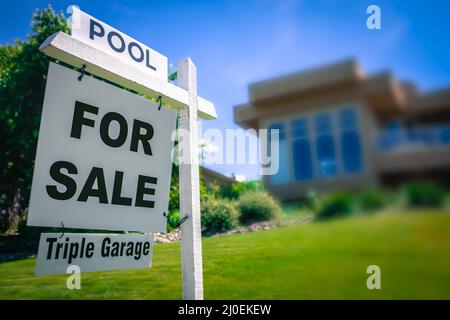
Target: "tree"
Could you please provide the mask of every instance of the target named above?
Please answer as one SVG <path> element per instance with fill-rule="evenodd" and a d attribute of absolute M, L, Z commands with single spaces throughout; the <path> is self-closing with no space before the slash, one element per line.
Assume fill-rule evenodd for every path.
<path fill-rule="evenodd" d="M 50 6 L 45 9 L 35 11 L 31 21 L 32 32 L 27 36 L 27 40 L 18 40 L 12 45 L 0 46 L 0 181 L 0 232 L 4 231 L 13 215 L 28 205 L 35 154 L 45 88 L 47 71 L 50 59 L 38 50 L 43 41 L 50 35 L 58 31 L 69 32 L 67 22 L 62 12 L 57 14 Z"/>

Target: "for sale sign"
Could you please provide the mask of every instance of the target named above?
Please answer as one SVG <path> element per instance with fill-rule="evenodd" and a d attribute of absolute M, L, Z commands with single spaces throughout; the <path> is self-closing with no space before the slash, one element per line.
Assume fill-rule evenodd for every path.
<path fill-rule="evenodd" d="M 49 69 L 38 143 L 29 210 L 28 225 L 93 229 L 123 230 L 149 232 L 166 232 L 166 219 L 163 214 L 167 211 L 172 163 L 171 158 L 173 144 L 171 138 L 176 122 L 176 112 L 166 108 L 160 108 L 150 100 L 86 75 L 79 81 L 79 73 L 51 62 Z"/>

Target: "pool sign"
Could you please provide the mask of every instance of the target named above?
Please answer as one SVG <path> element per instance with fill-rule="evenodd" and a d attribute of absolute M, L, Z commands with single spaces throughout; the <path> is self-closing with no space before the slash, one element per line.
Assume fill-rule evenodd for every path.
<path fill-rule="evenodd" d="M 36 275 L 60 274 L 65 274 L 69 266 L 74 265 L 78 266 L 81 272 L 87 272 L 107 270 L 115 270 L 141 268 L 149 268 L 151 265 L 151 259 L 153 251 L 153 236 L 140 234 L 75 234 L 69 233 L 62 235 L 58 233 L 42 233 L 40 239 L 35 272 Z"/>
<path fill-rule="evenodd" d="M 168 75 L 168 62 L 167 57 L 123 33 L 103 22 L 85 13 L 75 6 L 72 6 L 71 29 L 71 33 L 72 37 L 100 50 L 120 59 L 124 60 L 146 72 L 150 75 L 155 76 L 162 80 L 167 81 Z"/>
<path fill-rule="evenodd" d="M 79 73 L 55 63 L 50 63 L 39 136 L 29 209 L 28 225 L 39 226 L 99 229 L 151 232 L 166 232 L 166 219 L 163 213 L 167 212 L 172 163 L 171 158 L 172 147 L 171 136 L 176 124 L 176 112 L 166 108 L 159 109 L 157 104 L 143 97 L 88 76 L 78 81 Z"/>

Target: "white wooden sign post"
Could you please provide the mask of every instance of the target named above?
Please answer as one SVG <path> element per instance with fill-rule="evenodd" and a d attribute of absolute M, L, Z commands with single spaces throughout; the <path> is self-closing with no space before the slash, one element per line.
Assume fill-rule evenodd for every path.
<path fill-rule="evenodd" d="M 181 160 L 179 166 L 180 192 L 180 217 L 189 217 L 181 226 L 182 266 L 183 290 L 183 299 L 192 300 L 196 300 L 203 299 L 202 247 L 201 241 L 200 205 L 199 182 L 199 170 L 197 118 L 197 82 L 196 69 L 191 59 L 188 58 L 181 61 L 178 66 L 179 78 L 179 83 L 181 87 L 188 91 L 189 103 L 188 107 L 184 108 L 179 111 L 179 128 L 188 136 L 182 137 L 187 140 L 179 145 L 180 151 L 188 153 L 182 155 L 185 161 Z"/>
<path fill-rule="evenodd" d="M 186 221 L 181 225 L 182 243 L 182 259 L 183 299 L 203 299 L 202 253 L 201 242 L 199 174 L 197 115 L 204 119 L 216 119 L 217 115 L 213 104 L 197 95 L 197 88 L 196 69 L 192 61 L 188 58 L 182 60 L 178 66 L 179 87 L 167 81 L 167 58 L 157 52 L 97 19 L 90 16 L 74 6 L 72 20 L 72 36 L 59 32 L 47 38 L 40 48 L 42 52 L 53 58 L 147 96 L 161 99 L 165 106 L 178 111 L 179 115 L 179 128 L 187 135 L 187 139 L 182 145 L 183 158 L 180 162 L 180 218 Z"/>

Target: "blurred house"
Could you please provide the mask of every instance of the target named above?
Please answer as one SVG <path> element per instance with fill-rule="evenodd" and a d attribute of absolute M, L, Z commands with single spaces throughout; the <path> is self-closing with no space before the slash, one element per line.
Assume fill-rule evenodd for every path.
<path fill-rule="evenodd" d="M 355 61 L 351 60 L 307 71 L 256 83 L 249 85 L 249 103 L 234 107 L 234 121 L 245 128 L 262 129 L 279 129 L 280 166 L 277 174 L 263 177 L 266 188 L 279 198 L 285 200 L 302 198 L 309 190 L 323 191 L 340 189 L 355 190 L 378 185 L 396 185 L 411 178 L 431 179 L 448 186 L 450 182 L 450 87 L 432 93 L 420 94 L 413 84 L 398 81 L 388 71 L 366 76 Z"/>

